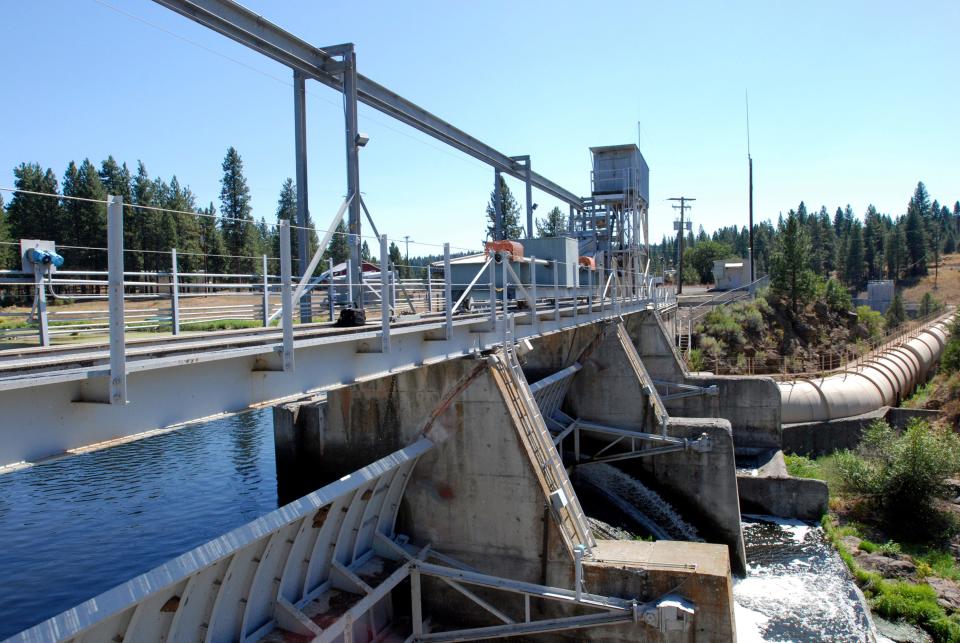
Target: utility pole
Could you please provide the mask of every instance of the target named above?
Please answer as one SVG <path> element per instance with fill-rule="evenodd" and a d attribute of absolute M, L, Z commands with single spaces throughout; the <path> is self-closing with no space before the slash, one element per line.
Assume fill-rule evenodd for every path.
<path fill-rule="evenodd" d="M 750 144 L 749 109 L 748 95 L 745 91 L 746 103 L 747 138 L 749 177 L 749 245 L 748 249 L 750 273 L 750 282 L 755 282 L 754 253 L 754 234 L 753 211 L 753 187 L 752 160 Z"/>
<path fill-rule="evenodd" d="M 682 294 L 682 282 L 683 260 L 684 243 L 685 221 L 684 217 L 686 209 L 692 207 L 687 203 L 697 199 L 680 196 L 667 199 L 673 201 L 679 201 L 680 205 L 673 205 L 672 208 L 680 210 L 680 217 L 678 233 L 678 247 L 679 251 L 677 275 L 677 295 Z"/>

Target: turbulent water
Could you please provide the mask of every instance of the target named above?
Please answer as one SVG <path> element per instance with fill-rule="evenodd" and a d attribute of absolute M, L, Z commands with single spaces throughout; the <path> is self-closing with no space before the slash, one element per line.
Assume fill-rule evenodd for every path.
<path fill-rule="evenodd" d="M 738 643 L 785 641 L 801 642 L 840 641 L 875 641 L 868 614 L 845 566 L 832 546 L 824 541 L 821 529 L 799 521 L 760 516 L 744 516 L 743 528 L 748 562 L 747 578 L 736 580 L 734 588 Z"/>
<path fill-rule="evenodd" d="M 619 508 L 624 514 L 643 527 L 658 539 L 673 540 L 702 541 L 694 527 L 683 519 L 672 506 L 638 480 L 610 465 L 599 463 L 578 466 L 576 472 L 577 484 L 589 486 Z"/>
<path fill-rule="evenodd" d="M 0 640 L 73 606 L 277 507 L 277 493 L 271 413 L 264 409 L 202 424 L 91 453 L 73 456 L 0 476 Z"/>

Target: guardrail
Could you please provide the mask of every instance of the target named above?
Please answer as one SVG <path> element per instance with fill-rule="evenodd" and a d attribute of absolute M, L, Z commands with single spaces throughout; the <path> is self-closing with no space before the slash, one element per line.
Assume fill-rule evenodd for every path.
<path fill-rule="evenodd" d="M 821 378 L 834 374 L 859 370 L 876 355 L 915 337 L 928 328 L 955 312 L 956 306 L 948 305 L 919 318 L 905 322 L 875 338 L 853 344 L 845 349 L 816 353 L 806 358 L 779 356 L 775 359 L 744 356 L 736 361 L 705 357 L 704 365 L 717 374 L 766 375 L 778 380 L 813 379 Z M 810 370 L 809 365 L 813 360 L 818 364 L 817 368 Z"/>

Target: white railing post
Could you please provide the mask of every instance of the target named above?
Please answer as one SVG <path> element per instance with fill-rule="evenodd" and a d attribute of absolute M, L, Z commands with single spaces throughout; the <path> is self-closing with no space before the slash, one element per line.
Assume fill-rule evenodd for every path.
<path fill-rule="evenodd" d="M 352 263 L 351 259 L 346 259 L 345 266 L 347 281 L 347 290 L 351 298 L 353 293 L 352 272 Z M 359 292 L 362 292 L 363 288 L 363 274 L 361 269 L 360 276 L 360 285 Z M 353 307 L 356 302 L 351 302 L 350 307 Z"/>
<path fill-rule="evenodd" d="M 490 330 L 493 331 L 496 327 L 496 309 L 497 307 L 496 286 L 495 261 L 490 261 L 489 268 L 489 297 L 490 309 L 489 316 Z"/>
<path fill-rule="evenodd" d="M 451 268 L 450 247 L 449 243 L 444 243 L 444 275 L 445 321 L 445 338 L 449 340 L 452 336 L 453 328 L 453 313 L 452 308 L 453 304 L 452 291 L 452 279 Z"/>
<path fill-rule="evenodd" d="M 294 370 L 293 321 L 292 278 L 290 233 L 289 219 L 280 219 L 281 293 L 281 319 L 283 339 L 282 348 L 283 371 L 289 372 Z"/>
<path fill-rule="evenodd" d="M 331 258 L 327 260 L 329 265 L 328 272 L 328 300 L 330 320 L 332 322 L 334 321 L 335 313 L 335 295 L 336 293 L 334 283 L 334 266 L 333 259 Z"/>
<path fill-rule="evenodd" d="M 40 346 L 45 347 L 50 345 L 49 324 L 46 300 L 46 287 L 43 279 L 44 273 L 44 267 L 38 263 L 34 263 L 35 299 L 34 307 L 37 312 L 39 339 Z"/>
<path fill-rule="evenodd" d="M 121 196 L 108 195 L 107 231 L 108 255 L 108 280 L 110 359 L 110 404 L 127 404 L 125 344 L 124 307 L 123 224 L 123 201 Z"/>
<path fill-rule="evenodd" d="M 269 326 L 270 313 L 269 310 L 269 286 L 268 263 L 268 259 L 266 255 L 262 255 L 263 281 L 263 291 L 262 295 L 263 315 L 262 320 L 264 328 Z"/>
<path fill-rule="evenodd" d="M 508 259 L 504 254 L 502 261 L 502 296 L 503 316 L 505 327 L 508 314 L 508 287 L 509 283 L 508 268 Z"/>
<path fill-rule="evenodd" d="M 533 301 L 533 310 L 531 311 L 533 315 L 533 319 L 532 321 L 535 332 L 539 327 L 539 317 L 537 313 L 537 296 L 536 257 L 531 257 L 530 270 L 531 289 L 530 290 L 531 297 Z"/>
<path fill-rule="evenodd" d="M 389 261 L 388 239 L 386 235 L 381 235 L 380 248 L 381 314 L 381 353 L 388 353 L 390 350 L 390 308 L 389 301 L 390 297 L 388 289 Z"/>
<path fill-rule="evenodd" d="M 559 268 L 558 263 L 555 259 L 552 261 L 553 269 L 554 297 L 554 321 L 559 323 L 561 318 L 560 315 L 559 290 Z"/>
<path fill-rule="evenodd" d="M 172 327 L 172 334 L 176 336 L 180 334 L 180 318 L 179 295 L 179 281 L 177 252 L 176 248 L 171 248 L 171 283 L 172 305 L 172 315 L 171 319 Z"/>
<path fill-rule="evenodd" d="M 588 279 L 588 315 L 593 313 L 593 270 L 588 267 L 587 273 Z"/>
<path fill-rule="evenodd" d="M 604 293 L 606 284 L 604 270 L 602 263 L 598 270 L 598 291 L 600 303 L 600 317 L 603 317 L 605 310 L 605 293 Z"/>
<path fill-rule="evenodd" d="M 427 313 L 432 312 L 432 280 L 431 267 L 429 263 L 426 267 L 427 277 Z"/>

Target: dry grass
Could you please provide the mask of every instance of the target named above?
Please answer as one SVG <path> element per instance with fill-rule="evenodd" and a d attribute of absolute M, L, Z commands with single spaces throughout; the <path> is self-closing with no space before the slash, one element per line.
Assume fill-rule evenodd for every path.
<path fill-rule="evenodd" d="M 941 256 L 939 275 L 935 280 L 935 269 L 933 263 L 928 266 L 929 274 L 920 279 L 917 283 L 903 289 L 902 295 L 905 303 L 919 303 L 925 293 L 929 292 L 938 300 L 943 303 L 954 304 L 960 301 L 960 253 Z"/>

